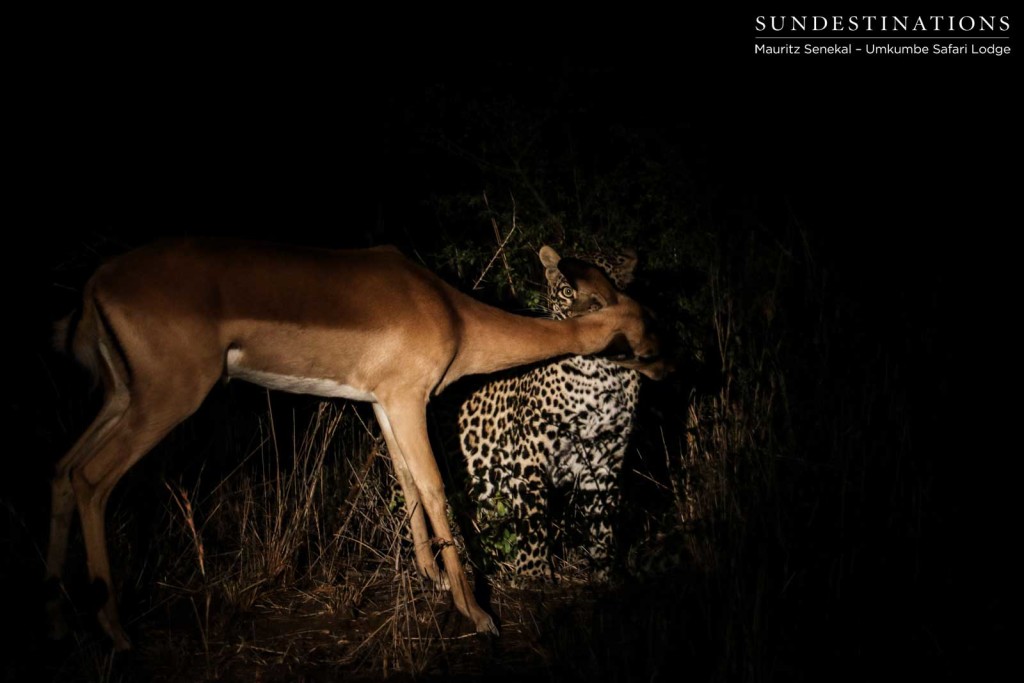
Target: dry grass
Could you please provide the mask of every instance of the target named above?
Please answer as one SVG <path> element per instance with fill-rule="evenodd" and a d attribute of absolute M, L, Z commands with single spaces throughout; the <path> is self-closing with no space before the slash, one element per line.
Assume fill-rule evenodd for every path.
<path fill-rule="evenodd" d="M 123 601 L 135 649 L 125 655 L 114 655 L 86 612 L 80 613 L 76 631 L 83 634 L 53 674 L 54 680 L 334 680 L 377 680 L 396 675 L 419 677 L 491 675 L 513 679 L 524 672 L 573 678 L 588 677 L 603 666 L 590 638 L 626 638 L 610 613 L 629 598 L 615 587 L 591 583 L 583 562 L 563 561 L 558 585 L 517 587 L 514 577 L 502 574 L 474 579 L 489 590 L 486 601 L 500 623 L 502 635 L 498 641 L 472 633 L 472 625 L 453 609 L 450 596 L 417 575 L 405 531 L 406 511 L 393 500 L 393 487 L 383 442 L 350 405 L 322 403 L 306 419 L 284 416 L 269 402 L 255 446 L 222 479 L 205 472 L 188 485 L 167 480 L 158 532 L 148 547 L 119 552 L 130 545 L 135 518 L 126 508 L 115 510 L 111 538 L 115 558 L 128 559 L 126 585 L 136 602 Z M 563 666 L 566 656 L 577 663 L 568 669 Z"/>

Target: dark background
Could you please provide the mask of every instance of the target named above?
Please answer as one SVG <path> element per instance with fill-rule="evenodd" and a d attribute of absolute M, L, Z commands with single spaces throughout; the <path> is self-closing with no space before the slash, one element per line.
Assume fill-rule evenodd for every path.
<path fill-rule="evenodd" d="M 626 20 L 613 32 L 580 27 L 548 35 L 528 29 L 502 40 L 486 27 L 462 37 L 412 40 L 388 33 L 354 44 L 366 24 L 349 25 L 336 36 L 258 33 L 227 25 L 207 36 L 136 31 L 126 42 L 86 41 L 70 49 L 53 40 L 26 46 L 14 61 L 15 83 L 5 106 L 9 204 L 4 229 L 8 363 L 3 413 L 9 440 L 1 496 L 16 505 L 47 496 L 47 467 L 58 454 L 46 432 L 54 388 L 46 371 L 51 322 L 75 306 L 75 289 L 95 265 L 87 255 L 97 242 L 113 253 L 164 235 L 217 234 L 349 246 L 394 242 L 407 249 L 433 247 L 434 231 L 420 204 L 428 194 L 473 189 L 473 172 L 418 138 L 425 120 L 444 127 L 446 101 L 502 96 L 567 112 L 586 111 L 585 121 L 653 129 L 682 148 L 694 181 L 726 202 L 746 203 L 762 215 L 788 209 L 812 235 L 847 304 L 863 312 L 862 343 L 896 350 L 907 378 L 915 466 L 931 476 L 919 600 L 962 627 L 964 657 L 988 657 L 1008 642 L 1015 509 L 1013 480 L 1018 367 L 1016 328 L 1020 173 L 1019 114 L 1010 97 L 1019 93 L 1019 57 L 754 57 L 752 16 L 708 18 Z M 847 637 L 885 625 L 885 608 L 858 614 Z M 43 506 L 27 523 L 36 531 L 45 528 Z M 886 572 L 878 570 L 874 587 L 886 594 Z"/>

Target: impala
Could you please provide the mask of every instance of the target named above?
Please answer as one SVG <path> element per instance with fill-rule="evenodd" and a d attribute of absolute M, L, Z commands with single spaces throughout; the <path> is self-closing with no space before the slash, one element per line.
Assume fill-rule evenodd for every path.
<path fill-rule="evenodd" d="M 561 321 L 516 316 L 484 304 L 460 292 L 390 247 L 337 251 L 276 246 L 226 240 L 198 239 L 164 242 L 124 254 L 101 266 L 85 286 L 82 312 L 60 327 L 67 349 L 103 383 L 104 402 L 96 418 L 57 465 L 52 485 L 52 516 L 47 562 L 47 578 L 59 582 L 66 556 L 69 528 L 76 506 L 81 520 L 90 580 L 103 592 L 97 620 L 119 650 L 130 646 L 118 616 L 105 537 L 104 508 L 117 481 L 176 425 L 195 412 L 218 380 L 236 378 L 277 390 L 371 402 L 409 508 L 417 568 L 421 573 L 450 590 L 457 609 L 472 620 L 478 632 L 498 633 L 491 616 L 476 603 L 454 545 L 446 514 L 442 480 L 428 440 L 425 409 L 430 398 L 464 375 L 491 372 L 560 356 L 614 353 L 616 361 L 659 379 L 667 370 L 641 307 L 615 289 L 597 268 L 570 258 L 557 262 L 590 314 Z M 47 604 L 55 636 L 65 630 L 58 597 Z M 443 574 L 432 548 L 439 545 Z"/>

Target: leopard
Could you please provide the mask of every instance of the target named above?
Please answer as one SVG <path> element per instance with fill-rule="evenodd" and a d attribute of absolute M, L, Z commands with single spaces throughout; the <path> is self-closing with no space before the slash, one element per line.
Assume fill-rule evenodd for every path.
<path fill-rule="evenodd" d="M 466 464 L 471 502 L 475 502 L 477 519 L 506 519 L 513 541 L 502 546 L 508 555 L 502 559 L 493 543 L 489 554 L 499 567 L 504 565 L 518 581 L 555 580 L 555 557 L 562 538 L 580 537 L 575 548 L 593 580 L 608 581 L 614 561 L 616 517 L 621 503 L 620 480 L 628 444 L 635 425 L 641 383 L 639 373 L 604 358 L 572 356 L 549 362 L 493 380 L 474 391 L 461 405 L 458 416 L 459 445 Z M 547 315 L 558 320 L 586 312 L 599 305 L 579 301 L 577 293 L 557 268 L 559 253 L 547 246 L 538 251 L 547 284 Z M 637 261 L 636 251 L 629 248 L 613 252 L 581 253 L 573 256 L 601 268 L 617 288 L 623 290 L 633 279 Z M 555 518 L 554 501 L 560 501 L 562 513 Z"/>

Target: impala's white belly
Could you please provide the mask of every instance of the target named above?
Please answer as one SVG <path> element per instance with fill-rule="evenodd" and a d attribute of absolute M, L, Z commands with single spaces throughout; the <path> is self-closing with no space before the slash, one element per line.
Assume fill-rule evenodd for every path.
<path fill-rule="evenodd" d="M 227 352 L 226 369 L 228 377 L 242 380 L 272 389 L 294 393 L 372 402 L 377 403 L 377 397 L 371 392 L 329 379 L 313 377 L 305 377 L 280 374 L 252 368 L 244 365 L 244 352 L 238 349 L 231 349 Z"/>

